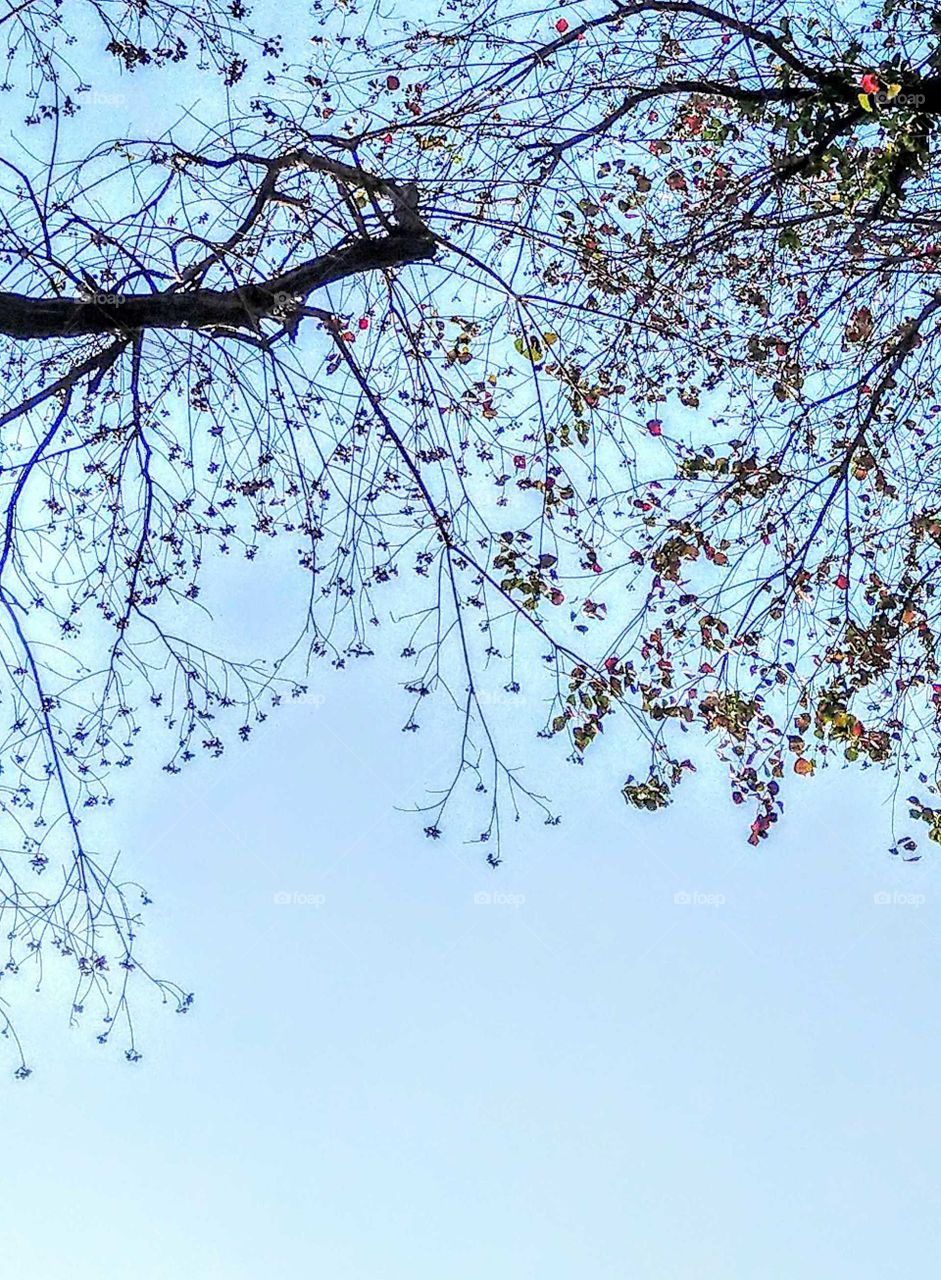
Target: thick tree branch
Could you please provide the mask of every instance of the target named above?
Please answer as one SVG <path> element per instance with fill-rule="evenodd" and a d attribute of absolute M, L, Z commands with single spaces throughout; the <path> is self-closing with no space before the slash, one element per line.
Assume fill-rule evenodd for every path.
<path fill-rule="evenodd" d="M 0 334 L 20 340 L 31 340 L 113 333 L 126 334 L 149 329 L 214 328 L 257 329 L 259 317 L 285 314 L 287 298 L 304 299 L 310 292 L 359 273 L 392 268 L 435 257 L 437 245 L 431 233 L 397 230 L 386 236 L 347 243 L 274 278 L 226 290 L 202 289 L 151 294 L 101 295 L 91 300 L 79 298 L 31 298 L 20 294 L 0 292 Z"/>

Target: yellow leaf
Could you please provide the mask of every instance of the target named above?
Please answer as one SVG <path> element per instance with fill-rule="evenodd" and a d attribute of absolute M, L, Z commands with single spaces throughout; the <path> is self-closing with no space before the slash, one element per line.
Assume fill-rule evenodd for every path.
<path fill-rule="evenodd" d="M 872 106 L 870 102 L 868 94 L 859 93 L 858 96 L 858 100 L 862 108 L 867 112 L 872 113 Z"/>
<path fill-rule="evenodd" d="M 803 757 L 798 757 L 794 763 L 794 772 L 800 775 L 807 775 L 814 772 L 814 765 L 812 761 Z"/>
<path fill-rule="evenodd" d="M 887 99 L 891 100 L 897 96 L 901 92 L 902 86 L 899 84 L 889 84 L 886 94 Z"/>
<path fill-rule="evenodd" d="M 548 332 L 543 334 L 543 339 L 547 346 L 551 346 L 558 341 L 558 335 L 553 332 Z"/>

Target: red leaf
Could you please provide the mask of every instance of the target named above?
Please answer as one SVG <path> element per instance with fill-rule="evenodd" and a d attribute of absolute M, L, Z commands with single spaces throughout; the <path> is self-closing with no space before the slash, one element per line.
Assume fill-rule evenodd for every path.
<path fill-rule="evenodd" d="M 568 29 L 569 25 L 568 21 L 564 18 L 560 18 L 555 24 L 555 28 L 561 35 Z"/>
<path fill-rule="evenodd" d="M 394 75 L 389 75 L 386 82 L 387 88 L 391 91 L 397 90 L 400 86 L 400 81 L 398 77 Z"/>
<path fill-rule="evenodd" d="M 660 420 L 653 419 L 647 422 L 646 426 L 649 433 L 653 436 L 660 436 L 662 433 L 662 424 Z"/>

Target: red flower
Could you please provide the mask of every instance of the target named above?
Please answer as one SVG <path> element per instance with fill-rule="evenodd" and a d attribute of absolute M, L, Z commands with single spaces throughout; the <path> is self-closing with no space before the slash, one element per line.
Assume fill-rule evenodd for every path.
<path fill-rule="evenodd" d="M 369 318 L 364 316 L 360 318 L 358 322 L 358 326 L 360 330 L 364 330 L 368 329 L 369 325 Z"/>
<path fill-rule="evenodd" d="M 524 469 L 526 466 L 526 459 L 524 455 L 515 455 L 513 459 L 514 465 L 518 469 Z"/>
<path fill-rule="evenodd" d="M 569 24 L 565 18 L 560 18 L 555 24 L 555 29 L 562 35 L 568 28 Z"/>
<path fill-rule="evenodd" d="M 860 80 L 860 84 L 866 94 L 877 94 L 880 90 L 879 79 L 874 73 L 865 73 Z"/>
<path fill-rule="evenodd" d="M 599 564 L 596 563 L 591 566 L 594 573 L 601 573 L 602 569 Z"/>
<path fill-rule="evenodd" d="M 400 81 L 398 77 L 394 75 L 389 75 L 386 82 L 387 88 L 391 91 L 397 90 L 400 86 Z"/>

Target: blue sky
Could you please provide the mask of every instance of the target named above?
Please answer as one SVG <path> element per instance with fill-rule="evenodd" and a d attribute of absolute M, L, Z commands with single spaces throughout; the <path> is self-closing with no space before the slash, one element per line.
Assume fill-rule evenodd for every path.
<path fill-rule="evenodd" d="M 420 736 L 400 733 L 408 702 L 394 683 L 399 671 L 382 655 L 341 674 L 317 670 L 307 698 L 284 708 L 248 746 L 173 780 L 138 762 L 107 819 L 107 844 L 154 895 L 144 946 L 155 968 L 197 992 L 185 1019 L 143 999 L 136 1009 L 141 1063 L 95 1044 L 90 1028 L 69 1031 L 54 973 L 40 998 L 20 1006 L 18 1022 L 35 1075 L 0 1087 L 0 1129 L 8 1170 L 0 1212 L 5 1272 L 88 1280 L 127 1272 L 139 1280 L 254 1280 L 263 1275 L 325 1275 L 334 1280 L 571 1280 L 842 1280 L 912 1280 L 938 1255 L 938 867 L 933 855 L 907 866 L 888 858 L 888 778 L 835 771 L 798 788 L 772 838 L 750 849 L 744 812 L 732 809 L 717 765 L 686 782 L 666 814 L 638 814 L 618 794 L 630 765 L 625 739 L 609 734 L 583 770 L 563 765 L 561 744 L 520 738 L 520 753 L 565 814 L 562 826 L 519 825 L 505 842 L 506 864 L 490 872 L 479 847 L 461 845 L 459 819 L 438 843 L 423 840 L 420 821 L 394 809 L 424 799 L 454 743 L 453 727 L 430 720 Z M 289 639 L 301 605 L 298 579 L 274 558 L 215 580 L 218 632 L 253 656 Z"/>
<path fill-rule="evenodd" d="M 610 737 L 586 769 L 549 768 L 554 744 L 539 744 L 566 815 L 560 828 L 520 827 L 498 872 L 484 867 L 478 848 L 424 840 L 394 805 L 420 799 L 432 763 L 452 745 L 446 733 L 402 737 L 397 693 L 377 661 L 311 681 L 311 697 L 271 721 L 251 748 L 172 780 L 136 768 L 133 790 L 111 816 L 111 835 L 156 897 L 145 945 L 157 967 L 196 989 L 197 1003 L 184 1019 L 142 1000 L 137 1013 L 144 1060 L 131 1067 L 84 1031 L 68 1034 L 54 984 L 20 1018 L 36 1074 L 0 1102 L 10 1171 L 0 1213 L 9 1272 L 88 1280 L 126 1268 L 142 1280 L 191 1275 L 221 1280 L 294 1273 L 350 1278 L 617 1276 L 669 1280 L 911 1277 L 937 1252 L 938 893 L 936 864 L 898 865 L 885 854 L 886 780 L 847 773 L 819 777 L 802 789 L 773 838 L 752 850 L 716 769 L 693 778 L 665 815 L 639 815 L 617 793 L 621 748 Z M 276 627 L 252 574 L 227 586 L 220 627 L 249 617 Z"/>

